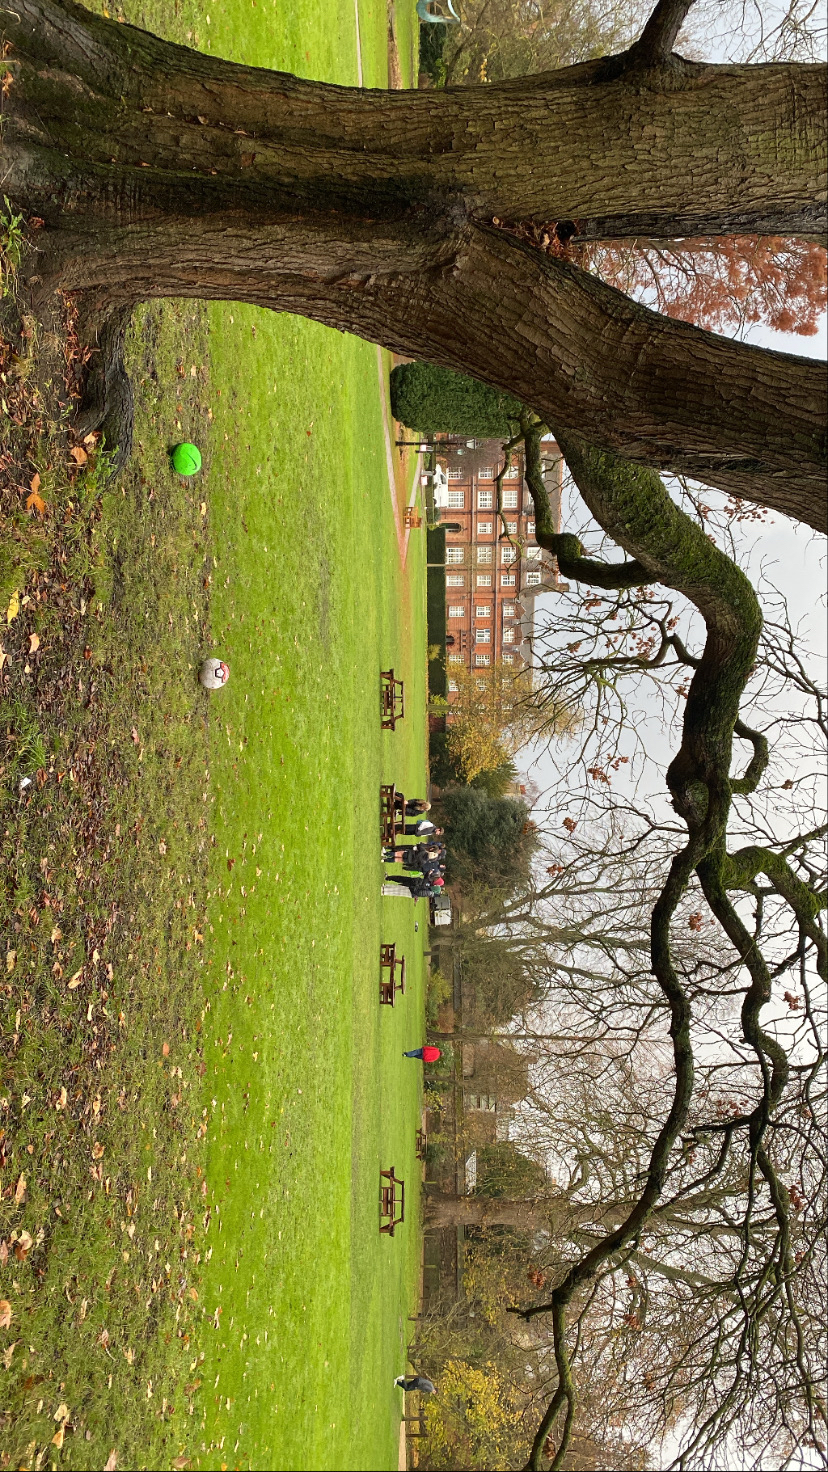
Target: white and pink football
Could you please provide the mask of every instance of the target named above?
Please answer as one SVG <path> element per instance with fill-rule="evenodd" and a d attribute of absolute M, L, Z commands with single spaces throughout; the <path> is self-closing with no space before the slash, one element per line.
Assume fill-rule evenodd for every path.
<path fill-rule="evenodd" d="M 217 690 L 223 688 L 229 678 L 229 668 L 224 661 L 209 657 L 202 665 L 199 678 L 202 686 L 208 690 Z"/>

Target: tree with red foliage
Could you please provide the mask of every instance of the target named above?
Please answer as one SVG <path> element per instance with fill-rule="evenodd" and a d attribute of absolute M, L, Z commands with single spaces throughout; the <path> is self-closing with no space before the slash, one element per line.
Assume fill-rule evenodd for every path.
<path fill-rule="evenodd" d="M 740 235 L 663 242 L 650 240 L 573 244 L 568 254 L 580 267 L 591 270 L 610 284 L 643 301 L 665 315 L 715 331 L 728 333 L 762 321 L 775 330 L 813 336 L 828 299 L 828 257 L 824 248 L 811 240 L 773 236 Z"/>

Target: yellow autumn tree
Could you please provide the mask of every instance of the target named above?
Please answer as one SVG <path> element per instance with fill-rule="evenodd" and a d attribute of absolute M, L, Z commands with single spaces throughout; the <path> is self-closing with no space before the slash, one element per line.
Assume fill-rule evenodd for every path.
<path fill-rule="evenodd" d="M 481 772 L 494 770 L 538 736 L 567 735 L 577 727 L 578 714 L 561 703 L 560 707 L 551 709 L 547 703 L 541 710 L 534 700 L 531 670 L 517 669 L 501 661 L 496 661 L 486 668 L 451 667 L 451 678 L 454 688 L 450 705 L 447 739 L 453 761 L 468 783 Z"/>
<path fill-rule="evenodd" d="M 425 1412 L 429 1462 L 433 1468 L 463 1468 L 469 1471 L 507 1465 L 513 1459 L 517 1443 L 527 1443 L 520 1451 L 528 1450 L 529 1440 L 521 1430 L 522 1410 L 519 1392 L 491 1362 L 478 1369 L 463 1360 L 449 1360 L 441 1373 L 438 1394 L 429 1400 Z"/>

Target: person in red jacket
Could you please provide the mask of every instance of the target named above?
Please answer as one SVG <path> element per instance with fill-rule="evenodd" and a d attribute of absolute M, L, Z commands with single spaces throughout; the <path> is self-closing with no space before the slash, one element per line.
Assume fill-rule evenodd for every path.
<path fill-rule="evenodd" d="M 402 1056 L 417 1058 L 429 1063 L 436 1062 L 441 1056 L 441 1050 L 435 1046 L 431 1045 L 426 1045 L 420 1048 L 404 1052 Z"/>

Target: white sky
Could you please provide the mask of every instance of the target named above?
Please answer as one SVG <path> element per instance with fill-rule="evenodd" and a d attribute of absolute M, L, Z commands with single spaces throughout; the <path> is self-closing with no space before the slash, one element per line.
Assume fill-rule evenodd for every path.
<path fill-rule="evenodd" d="M 826 554 L 824 540 L 807 528 L 773 512 L 764 523 L 741 526 L 739 563 L 755 577 L 759 565 L 787 597 L 793 624 L 802 621 L 809 643 L 823 653 L 823 673 L 826 648 Z M 664 770 L 674 752 L 676 739 L 664 731 L 660 715 L 643 700 L 637 715 L 647 727 L 647 743 L 652 759 L 650 774 L 638 788 L 639 794 L 665 795 Z M 828 320 L 823 316 L 817 336 L 808 337 L 779 333 L 761 325 L 752 326 L 743 336 L 757 345 L 825 360 L 828 355 Z M 515 763 L 542 791 L 556 780 L 558 767 L 566 763 L 566 749 L 538 753 L 530 749 L 518 755 Z M 570 490 L 568 499 L 565 491 L 563 510 L 563 529 L 579 530 L 585 523 L 587 513 L 577 493 Z M 549 592 L 536 598 L 536 616 L 539 623 L 554 618 L 558 595 Z M 715 502 L 715 492 L 705 493 L 705 499 Z M 621 779 L 615 785 L 620 794 L 625 788 Z M 600 534 L 595 527 L 596 543 Z M 584 595 L 590 594 L 585 584 Z"/>

